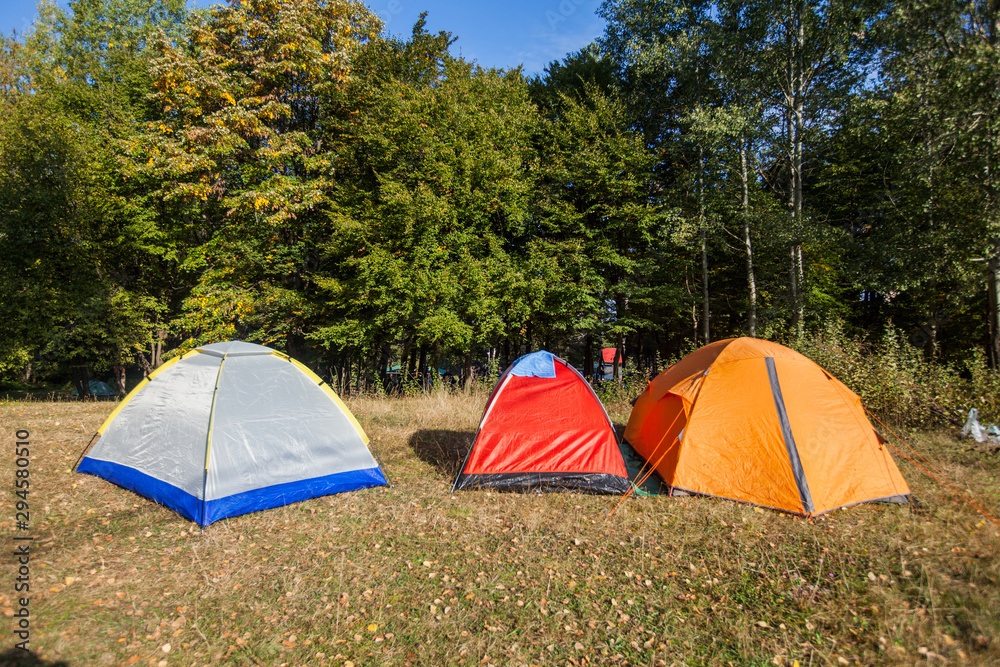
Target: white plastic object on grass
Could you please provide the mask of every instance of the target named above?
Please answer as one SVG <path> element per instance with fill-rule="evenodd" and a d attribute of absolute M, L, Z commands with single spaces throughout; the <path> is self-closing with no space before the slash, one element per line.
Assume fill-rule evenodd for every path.
<path fill-rule="evenodd" d="M 978 421 L 978 410 L 975 408 L 971 408 L 965 425 L 961 433 L 962 437 L 972 437 L 978 443 L 984 443 L 987 435 L 986 430 Z"/>

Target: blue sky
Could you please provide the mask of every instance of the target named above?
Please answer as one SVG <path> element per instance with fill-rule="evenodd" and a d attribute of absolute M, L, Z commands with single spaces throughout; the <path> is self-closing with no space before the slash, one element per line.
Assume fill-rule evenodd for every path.
<path fill-rule="evenodd" d="M 541 73 L 547 64 L 587 45 L 603 32 L 604 22 L 594 14 L 601 0 L 515 0 L 479 2 L 448 0 L 369 0 L 368 6 L 381 16 L 389 33 L 408 36 L 421 11 L 429 12 L 427 29 L 433 32 L 446 29 L 459 39 L 453 46 L 454 52 L 485 66 L 511 68 L 523 64 L 527 74 Z M 29 30 L 36 15 L 35 0 L 0 0 L 0 32 L 8 36 L 13 30 L 23 33 Z M 189 6 L 206 6 L 213 3 L 208 0 L 189 0 Z M 68 6 L 67 0 L 59 0 L 58 5 Z"/>

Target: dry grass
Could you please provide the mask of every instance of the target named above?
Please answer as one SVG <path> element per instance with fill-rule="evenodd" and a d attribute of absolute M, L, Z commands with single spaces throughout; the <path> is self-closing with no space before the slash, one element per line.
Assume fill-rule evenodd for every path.
<path fill-rule="evenodd" d="M 394 486 L 338 495 L 219 522 L 202 532 L 174 513 L 99 479 L 70 472 L 73 462 L 113 405 L 33 402 L 0 403 L 0 433 L 6 442 L 0 470 L 10 492 L 3 526 L 13 534 L 13 445 L 16 428 L 32 431 L 32 646 L 42 660 L 75 664 L 266 665 L 585 665 L 912 664 L 942 658 L 957 664 L 1000 663 L 1000 583 L 998 530 L 904 463 L 900 464 L 920 500 L 920 506 L 859 506 L 811 523 L 723 500 L 648 498 L 630 500 L 612 517 L 613 498 L 570 494 L 523 495 L 474 492 L 449 495 L 451 481 L 478 423 L 484 396 L 436 396 L 388 400 L 360 398 L 350 400 Z M 913 444 L 994 510 L 1000 507 L 998 458 L 940 434 L 918 434 Z M 0 592 L 3 611 L 12 614 L 13 576 Z M 624 422 L 627 406 L 616 406 L 612 418 Z"/>

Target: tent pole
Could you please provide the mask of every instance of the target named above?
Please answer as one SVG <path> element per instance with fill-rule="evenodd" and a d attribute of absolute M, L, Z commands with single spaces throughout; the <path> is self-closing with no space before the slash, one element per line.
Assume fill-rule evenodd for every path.
<path fill-rule="evenodd" d="M 206 448 L 204 465 L 203 480 L 202 509 L 200 522 L 203 533 L 205 523 L 207 508 L 207 478 L 209 465 L 212 430 L 214 419 L 214 412 L 216 403 L 216 399 L 222 371 L 226 358 L 225 354 L 221 359 L 213 393 L 206 439 Z"/>
<path fill-rule="evenodd" d="M 395 488 L 391 481 L 386 471 L 385 467 L 380 458 L 371 445 L 368 448 L 380 469 L 385 479 L 387 484 L 391 488 Z"/>
<path fill-rule="evenodd" d="M 102 435 L 98 430 L 94 435 L 82 451 L 75 463 L 73 469 L 76 470 L 82 461 L 82 460 L 86 454 L 90 449 L 95 441 Z"/>

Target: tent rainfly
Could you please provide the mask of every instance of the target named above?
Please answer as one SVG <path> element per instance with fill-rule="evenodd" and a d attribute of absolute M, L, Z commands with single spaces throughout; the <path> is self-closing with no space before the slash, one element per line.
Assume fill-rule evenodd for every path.
<path fill-rule="evenodd" d="M 552 491 L 573 490 L 594 493 L 624 493 L 631 487 L 612 423 L 596 395 L 581 375 L 565 361 L 546 351 L 540 351 L 520 357 L 501 376 L 486 405 L 477 435 L 453 486 L 453 490 L 483 488 L 514 491 Z"/>
<path fill-rule="evenodd" d="M 99 439 L 79 464 L 78 471 L 98 476 L 153 500 L 204 526 L 227 517 L 280 506 L 309 498 L 387 484 L 384 475 L 367 447 L 368 438 L 354 417 L 334 391 L 301 363 L 267 347 L 243 342 L 226 342 L 202 346 L 164 364 L 132 391 L 98 430 Z"/>
<path fill-rule="evenodd" d="M 813 361 L 779 344 L 750 338 L 738 338 L 715 342 L 695 351 L 653 379 L 635 403 L 624 437 L 673 490 L 736 500 L 811 517 L 845 506 L 871 501 L 906 502 L 910 491 L 883 442 L 868 420 L 858 396 Z"/>

